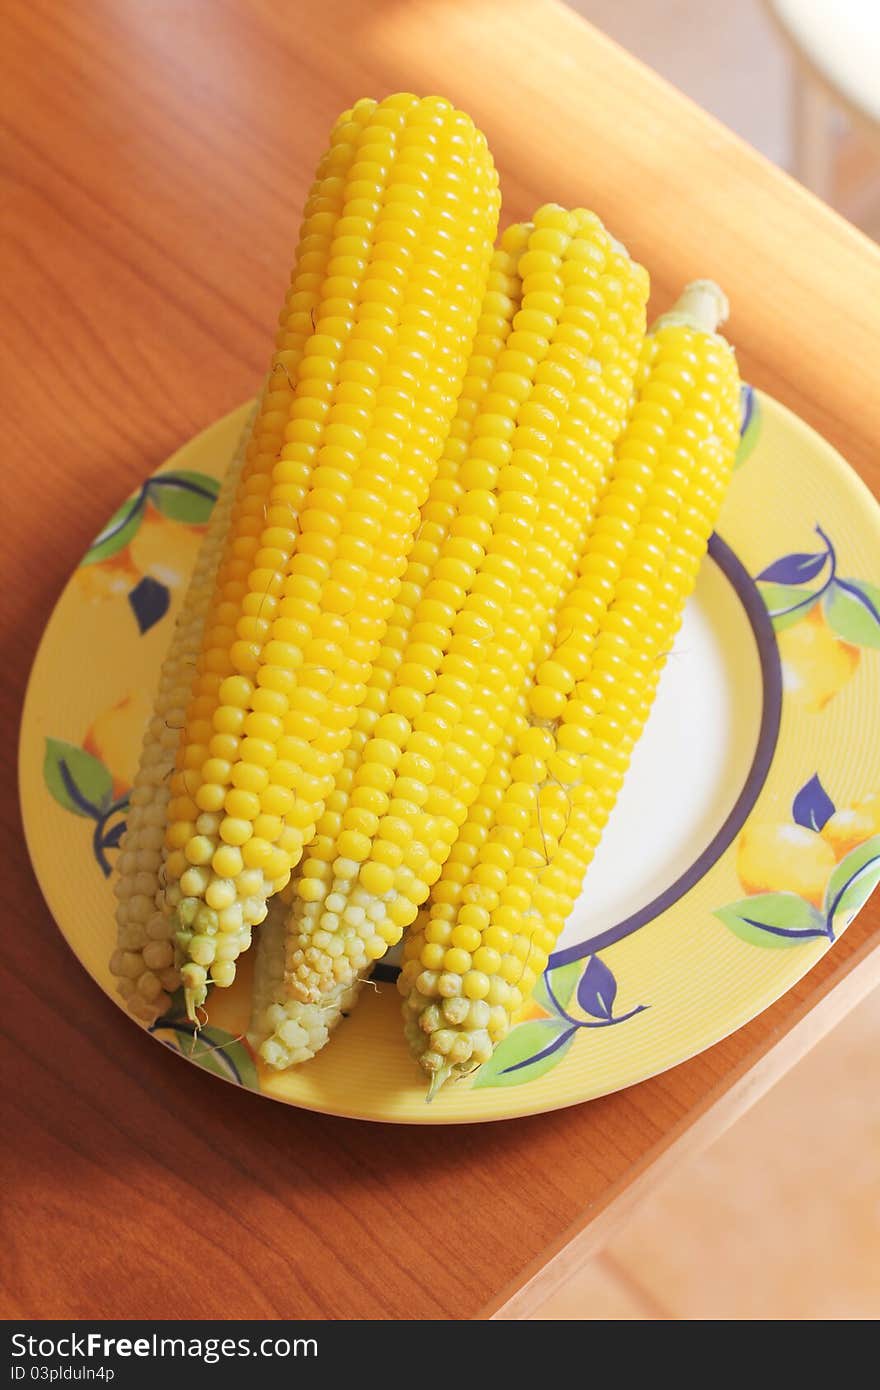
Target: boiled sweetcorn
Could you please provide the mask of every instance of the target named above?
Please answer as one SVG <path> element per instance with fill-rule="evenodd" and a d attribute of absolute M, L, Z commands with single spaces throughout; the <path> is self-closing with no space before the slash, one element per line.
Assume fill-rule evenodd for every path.
<path fill-rule="evenodd" d="M 279 1068 L 306 1060 L 323 1047 L 345 1010 L 351 1006 L 370 962 L 371 918 L 343 920 L 335 909 L 346 905 L 330 893 L 355 775 L 367 744 L 388 707 L 388 700 L 412 631 L 415 610 L 433 573 L 464 493 L 459 474 L 470 447 L 474 422 L 488 390 L 494 366 L 510 335 L 513 318 L 521 304 L 521 282 L 517 272 L 518 251 L 524 247 L 530 228 L 508 230 L 504 244 L 494 254 L 476 334 L 457 409 L 436 474 L 423 507 L 416 538 L 352 734 L 342 770 L 302 862 L 297 883 L 270 911 L 266 929 L 260 933 L 250 1039 L 270 1064 Z M 402 797 L 413 790 L 401 779 L 398 789 Z M 373 948 L 377 957 L 385 951 L 381 940 Z"/>
<path fill-rule="evenodd" d="M 462 403 L 470 439 L 460 463 L 458 510 L 423 576 L 425 584 L 380 718 L 359 756 L 335 838 L 313 876 L 300 878 L 299 895 L 315 907 L 309 915 L 294 911 L 283 994 L 272 1002 L 276 1033 L 263 1046 L 263 1056 L 277 1066 L 288 1065 L 305 1051 L 301 1031 L 324 1038 L 343 994 L 402 933 L 436 881 L 488 770 L 540 641 L 546 621 L 573 580 L 593 502 L 611 463 L 613 445 L 626 417 L 644 329 L 647 276 L 611 239 L 594 214 L 548 206 L 536 212 L 533 226 L 507 232 L 501 250 L 515 257 L 522 299 L 477 408 L 467 394 Z M 302 916 L 311 915 L 310 930 L 302 931 Z"/>
<path fill-rule="evenodd" d="M 300 346 L 299 363 L 281 361 L 293 385 L 278 458 L 260 446 L 264 465 L 245 475 L 241 510 L 232 525 L 186 724 L 168 813 L 165 906 L 172 911 L 184 960 L 181 972 L 191 1016 L 205 998 L 208 982 L 226 986 L 234 979 L 236 955 L 249 944 L 251 928 L 265 917 L 267 898 L 286 884 L 333 789 L 412 539 L 415 526 L 454 413 L 488 270 L 499 205 L 497 177 L 484 139 L 468 118 L 442 99 L 402 96 L 357 105 L 338 138 L 333 189 L 337 204 L 320 213 L 315 231 L 302 245 L 306 290 L 295 272 L 290 314 L 302 315 L 301 294 L 318 298 L 307 311 L 315 327 Z"/>
<path fill-rule="evenodd" d="M 612 476 L 596 510 L 576 583 L 560 607 L 554 651 L 537 669 L 527 695 L 529 718 L 520 718 L 514 742 L 498 751 L 495 774 L 505 788 L 491 820 L 470 818 L 459 839 L 469 846 L 465 875 L 443 871 L 428 913 L 407 941 L 400 985 L 409 1044 L 435 1086 L 486 1061 L 531 991 L 570 912 L 617 795 L 708 542 L 733 464 L 738 434 L 738 379 L 733 352 L 715 331 L 724 314 L 724 299 L 713 285 L 699 281 L 687 289 L 675 311 L 661 318 L 644 345 L 637 403 L 617 450 Z"/>
<path fill-rule="evenodd" d="M 591 212 L 548 204 L 493 245 L 499 207 L 498 179 L 483 135 L 446 100 L 403 95 L 358 102 L 337 121 L 308 200 L 267 384 L 224 483 L 172 640 L 134 786 L 116 883 L 118 935 L 110 967 L 133 1014 L 152 1023 L 180 984 L 197 1026 L 210 985 L 229 986 L 260 922 L 250 1041 L 266 1066 L 281 1069 L 312 1058 L 353 1003 L 373 964 L 409 930 L 400 977 L 407 1036 L 431 1090 L 485 1062 L 523 1007 L 563 927 L 618 794 L 704 553 L 733 463 L 738 427 L 738 379 L 732 351 L 716 331 L 727 307 L 715 285 L 696 281 L 645 338 L 648 277 Z"/>

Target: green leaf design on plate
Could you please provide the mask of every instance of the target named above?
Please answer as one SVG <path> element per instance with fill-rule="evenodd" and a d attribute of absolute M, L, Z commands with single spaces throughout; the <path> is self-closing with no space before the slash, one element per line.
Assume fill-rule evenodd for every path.
<path fill-rule="evenodd" d="M 754 895 L 720 908 L 713 913 L 736 935 L 751 945 L 777 949 L 801 945 L 806 941 L 827 935 L 825 917 L 811 904 L 796 894 L 787 891 Z"/>
<path fill-rule="evenodd" d="M 73 744 L 54 738 L 46 738 L 43 768 L 44 781 L 50 793 L 63 808 L 77 815 L 98 820 L 110 805 L 112 798 L 112 775 L 99 759 Z"/>
<path fill-rule="evenodd" d="M 196 1037 L 194 1047 L 190 1055 L 192 1060 L 209 1072 L 251 1089 L 257 1089 L 257 1076 L 255 1064 L 249 1051 L 242 1041 L 226 1031 L 208 1026 L 200 1031 Z"/>
<path fill-rule="evenodd" d="M 880 882 L 880 835 L 876 835 L 850 851 L 840 862 L 832 873 L 827 886 L 824 905 L 828 920 L 836 935 L 848 926 Z"/>
<path fill-rule="evenodd" d="M 81 562 L 81 566 L 91 565 L 107 559 L 123 549 L 131 540 L 139 528 L 146 499 L 144 490 L 142 489 L 127 499 L 108 522 L 91 544 Z"/>
<path fill-rule="evenodd" d="M 491 1058 L 478 1069 L 473 1087 L 500 1086 L 516 1086 L 538 1079 L 558 1064 L 566 1054 L 577 1031 L 577 1026 L 556 1018 L 526 1022 L 518 1026 L 499 1044 Z"/>
<path fill-rule="evenodd" d="M 562 1008 L 567 1008 L 575 989 L 583 967 L 583 961 L 576 960 L 566 965 L 560 966 L 540 976 L 533 991 L 533 998 L 549 1015 L 557 1012 L 547 988 L 547 973 L 549 973 L 551 986 L 556 999 Z"/>
<path fill-rule="evenodd" d="M 813 605 L 810 594 L 801 587 L 774 583 L 760 583 L 758 589 L 776 631 L 781 631 L 805 618 Z"/>
<path fill-rule="evenodd" d="M 828 624 L 839 638 L 854 645 L 880 649 L 880 588 L 861 580 L 840 579 L 834 578 L 823 598 L 823 612 Z"/>
<path fill-rule="evenodd" d="M 152 478 L 147 485 L 147 491 L 152 504 L 168 519 L 193 525 L 206 523 L 209 519 L 219 491 L 219 482 L 209 475 L 187 469 L 160 474 Z"/>
<path fill-rule="evenodd" d="M 159 1021 L 148 1030 L 155 1037 L 165 1046 L 182 1055 L 187 1055 L 186 1049 L 191 1043 L 191 1032 L 184 1027 L 178 1028 L 169 1022 Z"/>
<path fill-rule="evenodd" d="M 166 1014 L 151 1030 L 168 1046 L 212 1074 L 250 1089 L 258 1089 L 256 1068 L 250 1052 L 242 1040 L 224 1030 L 208 1026 L 195 1033 L 191 1024 L 184 1020 L 176 1021 Z"/>

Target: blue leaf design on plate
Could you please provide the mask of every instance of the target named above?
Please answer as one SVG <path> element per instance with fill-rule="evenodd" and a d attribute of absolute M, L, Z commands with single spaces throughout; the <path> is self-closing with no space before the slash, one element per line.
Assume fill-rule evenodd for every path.
<path fill-rule="evenodd" d="M 128 600 L 133 612 L 141 635 L 145 633 L 163 618 L 170 604 L 170 593 L 165 585 L 149 576 L 145 576 L 128 595 Z"/>
<path fill-rule="evenodd" d="M 813 830 L 820 831 L 835 811 L 835 805 L 823 787 L 817 773 L 799 789 L 792 803 L 792 817 L 797 824 Z"/>
<path fill-rule="evenodd" d="M 616 981 L 611 971 L 598 956 L 592 955 L 578 985 L 577 998 L 580 1007 L 588 1014 L 596 1018 L 608 1020 L 613 1019 L 613 1006 L 617 991 Z"/>
<path fill-rule="evenodd" d="M 761 415 L 759 400 L 752 387 L 744 382 L 740 384 L 740 439 L 734 467 L 739 468 L 752 453 L 757 443 L 760 431 Z"/>
<path fill-rule="evenodd" d="M 126 828 L 126 823 L 123 819 L 110 829 L 102 839 L 102 846 L 104 849 L 111 848 L 117 848 L 124 833 Z"/>
<path fill-rule="evenodd" d="M 758 580 L 791 585 L 801 585 L 809 582 L 818 576 L 828 559 L 827 550 L 819 553 L 794 553 L 784 556 L 772 563 L 756 576 Z"/>

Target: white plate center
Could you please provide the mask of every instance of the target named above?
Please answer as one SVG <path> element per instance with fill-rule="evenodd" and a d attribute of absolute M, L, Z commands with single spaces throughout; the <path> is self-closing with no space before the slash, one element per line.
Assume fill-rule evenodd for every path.
<path fill-rule="evenodd" d="M 763 706 L 763 686 L 759 655 L 751 625 L 736 591 L 716 562 L 710 559 L 703 565 L 672 653 L 668 659 L 648 724 L 638 744 L 622 792 L 557 950 L 593 939 L 637 912 L 676 882 L 694 864 L 723 825 L 742 790 L 757 746 Z"/>

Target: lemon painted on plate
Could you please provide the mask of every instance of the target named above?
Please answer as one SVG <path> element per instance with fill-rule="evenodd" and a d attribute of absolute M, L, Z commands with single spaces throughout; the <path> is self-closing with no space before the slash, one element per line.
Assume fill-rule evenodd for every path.
<path fill-rule="evenodd" d="M 737 850 L 737 871 L 745 891 L 750 894 L 785 891 L 797 894 L 819 907 L 822 901 L 829 876 L 836 863 L 835 853 L 828 842 L 818 832 L 793 823 L 763 824 L 748 824 L 740 838 Z"/>
<path fill-rule="evenodd" d="M 96 716 L 86 733 L 82 747 L 100 759 L 113 777 L 114 793 L 117 797 L 132 786 L 138 765 L 142 740 L 152 713 L 150 692 L 141 689 L 125 695 L 113 705 Z"/>
<path fill-rule="evenodd" d="M 824 620 L 821 607 L 818 603 L 802 621 L 780 631 L 777 638 L 782 668 L 783 688 L 787 698 L 806 711 L 817 713 L 843 688 L 856 672 L 860 659 L 860 649 L 838 639 Z"/>
<path fill-rule="evenodd" d="M 850 807 L 836 810 L 823 827 L 822 836 L 831 847 L 837 860 L 841 859 L 853 849 L 874 835 L 880 834 L 880 792 Z"/>
<path fill-rule="evenodd" d="M 129 546 L 131 561 L 140 574 L 157 580 L 172 589 L 184 586 L 193 570 L 205 528 L 182 525 L 168 520 L 152 506 L 147 509 L 138 529 Z"/>
<path fill-rule="evenodd" d="M 89 603 L 98 603 L 115 599 L 124 599 L 137 582 L 140 575 L 131 562 L 127 547 L 106 561 L 80 567 L 75 572 L 73 583 L 82 598 Z"/>

